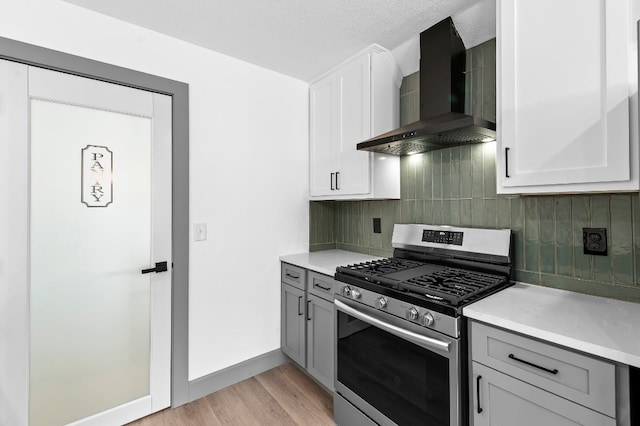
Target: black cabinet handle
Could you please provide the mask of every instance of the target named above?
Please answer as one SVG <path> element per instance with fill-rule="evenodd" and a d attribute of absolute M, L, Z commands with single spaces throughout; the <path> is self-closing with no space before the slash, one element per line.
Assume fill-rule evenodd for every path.
<path fill-rule="evenodd" d="M 508 178 L 510 177 L 509 174 L 508 168 L 509 166 L 508 160 L 509 156 L 509 152 L 510 148 L 506 147 L 505 148 L 505 177 Z"/>
<path fill-rule="evenodd" d="M 544 371 L 555 375 L 559 373 L 559 369 L 550 369 L 543 367 L 522 359 L 518 358 L 513 354 L 509 354 L 508 357 L 513 360 L 524 364 Z"/>
<path fill-rule="evenodd" d="M 483 412 L 483 410 L 481 407 L 480 402 L 480 381 L 482 377 L 481 375 L 478 375 L 476 380 L 477 394 L 477 413 L 479 414 Z"/>
<path fill-rule="evenodd" d="M 299 296 L 298 299 L 298 316 L 303 315 L 303 312 L 301 312 L 301 303 L 300 303 L 302 299 L 302 296 Z"/>
<path fill-rule="evenodd" d="M 146 274 L 154 272 L 156 273 L 161 272 L 166 272 L 168 269 L 168 262 L 164 261 L 163 262 L 159 262 L 155 263 L 155 267 L 154 268 L 144 269 L 140 272 L 143 274 Z"/>
<path fill-rule="evenodd" d="M 335 187 L 336 185 L 336 190 L 340 190 L 339 183 L 338 179 L 340 172 L 337 172 L 335 173 L 336 177 L 336 183 Z"/>
<path fill-rule="evenodd" d="M 314 284 L 314 287 L 316 287 L 321 289 L 325 291 L 330 291 L 331 289 L 331 287 L 326 287 L 322 286 L 319 284 Z"/>
<path fill-rule="evenodd" d="M 301 276 L 297 273 L 293 273 L 293 274 L 287 271 L 285 274 L 288 277 L 294 279 L 299 279 L 300 277 Z"/>
<path fill-rule="evenodd" d="M 336 174 L 332 172 L 331 174 L 330 181 L 331 190 L 335 190 L 334 185 L 334 174 Z"/>
<path fill-rule="evenodd" d="M 311 302 L 311 300 L 308 300 L 307 303 L 307 320 L 311 320 L 310 314 L 311 310 L 309 305 Z"/>

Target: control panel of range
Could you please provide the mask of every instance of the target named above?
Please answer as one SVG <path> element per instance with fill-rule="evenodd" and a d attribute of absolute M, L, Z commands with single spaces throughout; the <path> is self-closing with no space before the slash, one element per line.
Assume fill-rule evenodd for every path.
<path fill-rule="evenodd" d="M 367 305 L 380 311 L 388 313 L 412 322 L 413 323 L 439 331 L 453 337 L 459 337 L 459 319 L 440 314 L 421 307 L 411 305 L 411 304 L 364 289 L 360 289 L 354 286 L 343 286 L 338 290 L 337 294 L 345 298 Z"/>
<path fill-rule="evenodd" d="M 499 229 L 467 228 L 444 225 L 410 224 L 394 224 L 392 239 L 392 247 L 417 252 L 427 252 L 433 249 L 457 256 L 456 252 L 465 252 L 465 257 L 471 254 L 479 254 L 483 256 L 491 256 L 503 263 L 511 263 L 511 247 L 512 233 L 510 229 Z"/>
<path fill-rule="evenodd" d="M 426 229 L 423 230 L 422 241 L 427 242 L 443 244 L 449 244 L 462 246 L 463 242 L 463 232 L 440 230 L 436 230 Z"/>

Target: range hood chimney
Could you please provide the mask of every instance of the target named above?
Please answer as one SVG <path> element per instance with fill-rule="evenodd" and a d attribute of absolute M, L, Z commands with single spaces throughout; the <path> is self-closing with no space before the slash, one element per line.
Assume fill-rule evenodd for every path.
<path fill-rule="evenodd" d="M 356 149 L 367 151 L 398 155 L 408 155 L 460 145 L 492 141 L 496 139 L 495 123 L 464 114 L 466 49 L 450 17 L 420 33 L 420 120 L 392 131 L 380 135 L 358 144 Z"/>

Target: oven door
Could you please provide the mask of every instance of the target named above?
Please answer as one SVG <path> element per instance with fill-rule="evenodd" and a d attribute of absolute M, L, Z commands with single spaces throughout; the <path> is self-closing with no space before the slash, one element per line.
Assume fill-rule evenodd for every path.
<path fill-rule="evenodd" d="M 337 295 L 335 301 L 335 334 L 337 342 L 335 346 L 335 382 L 336 392 L 350 403 L 341 406 L 355 407 L 378 424 L 446 426 L 458 426 L 463 419 L 462 413 L 459 341 L 428 329 Z M 348 415 L 341 409 L 342 413 L 336 412 L 336 422 L 340 425 L 351 424 Z M 352 415 L 363 417 L 359 412 Z"/>

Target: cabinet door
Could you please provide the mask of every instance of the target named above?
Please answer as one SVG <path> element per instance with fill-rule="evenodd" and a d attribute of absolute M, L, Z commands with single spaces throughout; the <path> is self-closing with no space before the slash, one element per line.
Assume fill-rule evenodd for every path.
<path fill-rule="evenodd" d="M 334 390 L 334 328 L 333 324 L 334 320 L 334 311 L 333 304 L 319 297 L 309 294 L 307 305 L 308 315 L 307 322 L 307 331 L 308 345 L 307 350 L 308 358 L 307 369 L 309 373 L 330 390 Z"/>
<path fill-rule="evenodd" d="M 631 72 L 630 40 L 635 40 L 635 31 L 629 18 L 630 0 L 541 0 L 533 2 L 525 0 L 498 0 L 498 83 L 499 87 L 498 148 L 498 193 L 572 192 L 583 190 L 631 189 L 626 187 L 631 184 L 629 107 L 631 82 L 637 78 L 637 71 Z"/>
<path fill-rule="evenodd" d="M 316 196 L 329 195 L 335 191 L 335 173 L 338 172 L 336 140 L 339 122 L 336 80 L 335 76 L 331 75 L 313 85 L 310 90 L 310 196 Z"/>
<path fill-rule="evenodd" d="M 282 283 L 282 288 L 281 301 L 282 305 L 281 310 L 281 345 L 282 351 L 294 361 L 305 368 L 305 352 L 306 348 L 305 335 L 305 292 L 290 285 Z"/>
<path fill-rule="evenodd" d="M 537 426 L 541 425 L 568 426 L 582 425 L 587 426 L 616 426 L 616 421 L 611 418 L 519 380 L 473 361 L 473 401 L 471 406 L 474 426 Z"/>
<path fill-rule="evenodd" d="M 370 55 L 366 55 L 349 63 L 338 75 L 340 121 L 339 125 L 338 150 L 341 161 L 337 185 L 340 194 L 366 194 L 371 191 L 370 172 L 370 159 L 372 154 L 365 151 L 358 151 L 356 147 L 358 143 L 368 139 L 371 135 L 371 89 L 370 66 Z"/>

